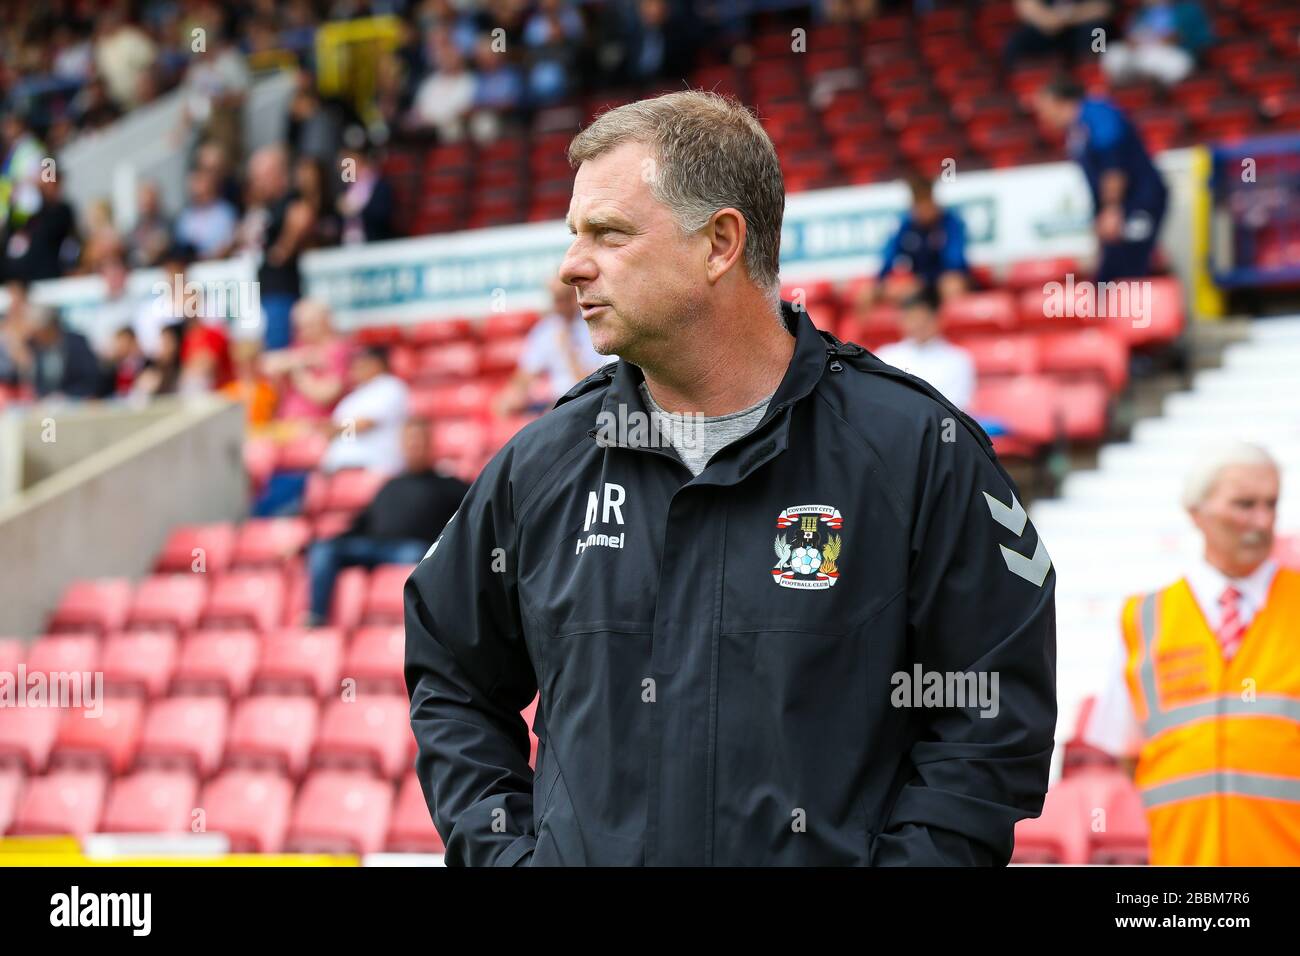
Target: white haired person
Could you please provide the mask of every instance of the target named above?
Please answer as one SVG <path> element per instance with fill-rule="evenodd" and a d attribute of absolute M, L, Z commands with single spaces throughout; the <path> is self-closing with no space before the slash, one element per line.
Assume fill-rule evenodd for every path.
<path fill-rule="evenodd" d="M 1280 482 L 1280 469 L 1265 449 L 1235 441 L 1204 454 L 1187 479 L 1183 502 L 1204 540 L 1204 555 L 1176 582 L 1156 592 L 1129 597 L 1122 610 L 1123 664 L 1099 699 L 1083 735 L 1086 742 L 1122 757 L 1137 757 L 1135 779 L 1150 825 L 1150 863 L 1157 865 L 1300 865 L 1300 612 L 1300 572 L 1279 567 L 1271 558 Z"/>

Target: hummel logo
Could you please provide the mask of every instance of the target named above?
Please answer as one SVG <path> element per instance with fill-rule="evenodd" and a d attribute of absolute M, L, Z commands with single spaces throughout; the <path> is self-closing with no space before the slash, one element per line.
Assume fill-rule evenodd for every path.
<path fill-rule="evenodd" d="M 1036 586 L 1041 587 L 1051 566 L 1051 560 L 1040 536 L 1031 559 L 1018 552 L 1003 545 L 999 545 L 1005 562 L 1010 571 Z M 1006 505 L 988 493 L 984 493 L 992 518 L 998 523 L 1019 537 L 1027 524 L 1027 513 L 1013 493 L 1011 506 Z"/>
<path fill-rule="evenodd" d="M 581 554 L 586 548 L 594 546 L 622 549 L 624 545 L 625 533 L 614 535 L 607 534 L 587 533 L 599 516 L 601 524 L 609 524 L 612 517 L 617 524 L 624 525 L 624 520 L 621 509 L 626 500 L 626 491 L 622 485 L 606 482 L 603 486 L 603 497 L 594 491 L 589 492 L 583 529 L 584 536 L 580 536 L 576 544 L 575 554 Z"/>

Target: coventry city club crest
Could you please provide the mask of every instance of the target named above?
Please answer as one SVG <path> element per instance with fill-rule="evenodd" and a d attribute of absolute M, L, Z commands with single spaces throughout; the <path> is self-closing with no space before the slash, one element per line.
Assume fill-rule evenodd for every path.
<path fill-rule="evenodd" d="M 777 561 L 771 572 L 774 581 L 781 587 L 812 590 L 826 589 L 835 585 L 839 576 L 838 562 L 842 544 L 842 535 L 832 533 L 841 530 L 843 519 L 838 509 L 823 505 L 804 505 L 784 509 L 777 518 L 778 532 L 774 544 Z"/>

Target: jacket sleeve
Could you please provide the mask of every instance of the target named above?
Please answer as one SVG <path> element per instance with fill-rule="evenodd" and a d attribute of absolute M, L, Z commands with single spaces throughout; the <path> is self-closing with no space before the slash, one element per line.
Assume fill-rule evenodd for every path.
<path fill-rule="evenodd" d="M 405 585 L 406 658 L 405 677 L 411 703 L 411 720 L 418 747 L 416 769 L 436 827 L 444 839 L 447 865 L 525 865 L 535 843 L 529 733 L 521 713 L 537 692 L 536 676 L 524 643 L 516 590 L 516 548 L 506 451 L 490 463 Z"/>
<path fill-rule="evenodd" d="M 914 501 L 908 593 L 909 669 L 919 663 L 923 672 L 974 674 L 990 693 L 981 702 L 963 707 L 918 708 L 908 775 L 871 850 L 874 865 L 1005 865 L 1011 857 L 1015 822 L 1040 813 L 1046 791 L 1056 723 L 1054 569 L 1007 476 L 987 447 L 987 438 L 962 415 L 953 414 L 947 442 L 940 427 L 930 436 L 921 458 L 918 493 Z"/>

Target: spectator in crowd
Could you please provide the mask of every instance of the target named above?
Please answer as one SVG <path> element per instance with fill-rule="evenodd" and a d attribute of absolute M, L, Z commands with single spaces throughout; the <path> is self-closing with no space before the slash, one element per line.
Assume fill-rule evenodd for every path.
<path fill-rule="evenodd" d="M 1300 631 L 1300 571 L 1279 567 L 1272 557 L 1281 480 L 1279 464 L 1258 445 L 1236 441 L 1205 450 L 1187 477 L 1182 503 L 1203 539 L 1203 552 L 1179 580 L 1163 589 L 1132 596 L 1124 603 L 1110 676 L 1083 729 L 1083 742 L 1122 758 L 1136 758 L 1135 777 L 1150 823 L 1150 863 L 1155 866 L 1298 866 L 1300 861 L 1300 750 L 1296 745 L 1295 715 L 1300 714 L 1300 676 L 1295 663 Z"/>
<path fill-rule="evenodd" d="M 892 287 L 899 299 L 921 293 L 934 305 L 958 296 L 967 290 L 969 283 L 969 269 L 965 254 L 965 224 L 959 215 L 938 205 L 933 196 L 932 183 L 927 177 L 914 173 L 907 180 L 912 198 L 911 208 L 903 217 L 896 231 L 884 247 L 876 281 L 864 293 L 863 307 L 870 308 L 887 295 L 885 280 L 895 273 L 902 274 Z"/>
<path fill-rule="evenodd" d="M 301 156 L 295 162 L 293 168 L 294 188 L 300 199 L 311 211 L 312 227 L 309 235 L 304 242 L 304 250 L 338 244 L 342 228 L 340 217 L 335 210 L 333 183 L 334 176 L 323 171 L 327 168 L 311 157 Z"/>
<path fill-rule="evenodd" d="M 177 240 L 193 247 L 199 259 L 218 259 L 226 257 L 234 246 L 237 224 L 237 215 L 234 207 L 220 196 L 218 180 L 212 172 L 198 167 L 188 177 L 189 199 L 176 220 L 175 235 Z"/>
<path fill-rule="evenodd" d="M 500 415 L 545 411 L 575 384 L 605 363 L 616 360 L 616 356 L 603 356 L 594 350 L 588 330 L 578 305 L 576 289 L 555 275 L 548 286 L 552 300 L 550 309 L 529 332 L 516 373 L 497 398 L 496 411 Z"/>
<path fill-rule="evenodd" d="M 5 275 L 21 277 L 32 282 L 60 277 L 79 258 L 75 216 L 71 206 L 62 198 L 61 181 L 58 176 L 40 176 L 37 181 L 39 204 L 34 213 L 19 224 L 11 219 L 10 230 L 6 238 L 3 271 Z"/>
<path fill-rule="evenodd" d="M 156 396 L 172 395 L 179 391 L 181 371 L 181 325 L 177 323 L 163 327 L 158 332 L 158 342 L 154 353 L 146 358 L 144 367 L 132 383 L 130 397 L 137 400 L 146 400 Z"/>
<path fill-rule="evenodd" d="M 144 180 L 139 186 L 137 192 L 137 216 L 135 224 L 125 237 L 129 263 L 134 268 L 149 268 L 157 265 L 171 243 L 171 226 L 162 211 L 160 195 L 156 183 Z"/>
<path fill-rule="evenodd" d="M 57 78 L 79 84 L 84 83 L 91 79 L 94 71 L 93 52 L 88 39 L 72 22 L 58 22 L 53 25 L 50 47 L 50 59 L 53 75 Z"/>
<path fill-rule="evenodd" d="M 1111 0 L 1015 0 L 1015 9 L 1019 24 L 1008 39 L 1004 52 L 1004 60 L 1007 68 L 1013 68 L 1019 59 L 1056 53 L 1071 57 L 1085 56 L 1092 52 L 1096 38 L 1094 31 L 1102 30 L 1114 11 Z"/>
<path fill-rule="evenodd" d="M 96 309 L 96 319 L 92 333 L 92 346 L 101 354 L 109 348 L 117 331 L 132 326 L 139 306 L 129 294 L 127 286 L 129 274 L 121 255 L 106 257 L 100 264 L 100 276 L 104 284 L 104 299 Z"/>
<path fill-rule="evenodd" d="M 900 313 L 899 324 L 903 340 L 883 346 L 875 352 L 881 360 L 916 376 L 932 385 L 953 404 L 964 410 L 968 409 L 975 390 L 976 376 L 974 363 L 968 352 L 946 340 L 941 333 L 939 320 L 929 300 L 922 294 L 916 294 L 904 303 Z"/>
<path fill-rule="evenodd" d="M 414 99 L 409 124 L 413 129 L 433 129 L 441 141 L 454 142 L 464 138 L 466 118 L 475 104 L 477 79 L 468 68 L 464 56 L 447 34 L 440 31 L 434 41 L 436 56 L 434 69 L 420 84 Z"/>
<path fill-rule="evenodd" d="M 694 35 L 685 11 L 674 11 L 667 0 L 638 0 L 635 6 L 635 14 L 628 28 L 625 67 L 626 79 L 633 83 L 663 78 L 674 79 L 689 73 L 694 55 Z"/>
<path fill-rule="evenodd" d="M 0 230 L 12 231 L 20 227 L 40 209 L 41 198 L 39 185 L 46 157 L 45 147 L 32 131 L 24 115 L 16 110 L 5 114 L 0 125 Z"/>
<path fill-rule="evenodd" d="M 122 256 L 124 242 L 113 222 L 112 206 L 107 198 L 99 198 L 91 202 L 85 209 L 85 220 L 82 232 L 84 239 L 81 245 L 81 259 L 78 272 L 84 273 L 100 271 L 105 261 Z"/>
<path fill-rule="evenodd" d="M 241 237 L 248 251 L 260 252 L 262 259 L 258 274 L 260 297 L 266 321 L 264 346 L 269 352 L 289 345 L 291 331 L 290 312 L 300 293 L 299 256 L 311 237 L 314 226 L 313 210 L 297 194 L 290 181 L 287 155 L 282 146 L 270 145 L 258 150 L 250 160 L 248 178 L 249 208 L 241 225 Z"/>
<path fill-rule="evenodd" d="M 207 26 L 206 49 L 195 51 L 184 80 L 184 122 L 186 126 L 199 128 L 202 137 L 220 143 L 230 157 L 243 157 L 243 105 L 251 85 L 251 75 L 237 46 L 219 25 Z"/>
<path fill-rule="evenodd" d="M 30 385 L 37 397 L 93 398 L 100 394 L 102 379 L 100 365 L 86 338 L 77 332 L 64 328 L 55 311 L 47 306 L 31 305 L 26 310 L 26 341 L 18 342 L 11 354 L 18 368 L 20 377 Z"/>
<path fill-rule="evenodd" d="M 394 237 L 393 219 L 395 212 L 395 198 L 392 188 L 384 178 L 372 154 L 364 147 L 343 149 L 342 159 L 345 188 L 338 201 L 338 210 L 343 222 L 341 240 L 344 245 L 384 240 Z"/>
<path fill-rule="evenodd" d="M 154 68 L 158 57 L 157 45 L 144 30 L 131 22 L 127 14 L 127 4 L 118 0 L 96 17 L 96 38 L 94 42 L 94 56 L 98 73 L 104 79 L 111 99 L 121 110 L 130 110 L 148 100 L 145 79 Z"/>
<path fill-rule="evenodd" d="M 1103 70 L 1113 83 L 1125 83 L 1144 78 L 1154 79 L 1167 87 L 1175 85 L 1187 77 L 1195 68 L 1198 56 L 1211 41 L 1211 28 L 1199 3 L 1168 0 L 1144 0 L 1144 4 L 1129 23 L 1125 41 L 1110 44 L 1101 58 Z"/>
<path fill-rule="evenodd" d="M 319 467 L 326 472 L 349 468 L 360 468 L 388 475 L 397 474 L 403 467 L 401 432 L 409 410 L 409 393 L 405 383 L 388 371 L 387 352 L 381 347 L 367 346 L 354 353 L 350 363 L 349 376 L 352 389 L 340 399 L 323 430 L 332 438 Z"/>
<path fill-rule="evenodd" d="M 334 104 L 323 101 L 316 89 L 315 79 L 309 71 L 301 70 L 296 73 L 294 94 L 290 101 L 287 140 L 292 146 L 295 155 L 313 159 L 327 167 L 333 164 L 338 146 L 343 137 L 344 119 L 340 111 Z"/>
<path fill-rule="evenodd" d="M 122 114 L 109 95 L 106 85 L 102 79 L 97 77 L 88 81 L 75 96 L 70 106 L 70 110 L 75 120 L 76 128 L 80 131 L 93 131 L 109 125 L 116 121 Z"/>
<path fill-rule="evenodd" d="M 224 145 L 216 140 L 204 140 L 195 150 L 194 167 L 212 176 L 215 182 L 218 196 L 238 212 L 242 209 L 243 200 L 240 184 L 231 167 L 231 159 Z"/>
<path fill-rule="evenodd" d="M 543 105 L 561 99 L 571 91 L 571 76 L 576 70 L 579 47 L 584 37 L 585 27 L 581 15 L 569 0 L 541 0 L 525 24 L 524 40 L 528 53 L 528 92 L 530 101 L 536 105 Z"/>
<path fill-rule="evenodd" d="M 1081 86 L 1067 77 L 1047 84 L 1034 99 L 1040 121 L 1056 128 L 1069 130 L 1068 147 L 1072 158 L 1082 167 L 1094 204 L 1094 226 L 1101 252 L 1095 276 L 1097 282 L 1146 276 L 1151 273 L 1152 259 L 1167 202 L 1167 188 L 1132 123 L 1110 102 L 1101 98 L 1085 98 Z"/>
<path fill-rule="evenodd" d="M 277 389 L 280 396 L 277 417 L 281 419 L 318 421 L 328 418 L 333 407 L 343 392 L 348 374 L 350 349 L 348 342 L 334 331 L 328 306 L 319 300 L 302 299 L 294 306 L 292 314 L 295 336 L 293 347 L 262 355 L 260 365 L 262 371 Z"/>
<path fill-rule="evenodd" d="M 241 339 L 232 343 L 231 348 L 234 372 L 233 379 L 220 389 L 221 394 L 244 404 L 247 412 L 247 421 L 250 427 L 263 426 L 270 422 L 274 416 L 277 398 L 274 387 L 260 370 L 259 359 L 262 345 L 255 339 Z"/>
<path fill-rule="evenodd" d="M 342 535 L 314 542 L 307 552 L 307 568 L 310 581 L 310 608 L 307 626 L 324 626 L 328 619 L 335 580 L 340 570 L 353 566 L 373 567 L 382 564 L 414 564 L 421 559 L 460 505 L 469 487 L 461 480 L 436 473 L 430 466 L 429 423 L 414 419 L 407 421 L 401 433 L 405 470 L 385 483 L 368 506 L 360 512 Z"/>
<path fill-rule="evenodd" d="M 201 305 L 197 290 L 187 288 L 186 270 L 195 256 L 192 247 L 174 243 L 162 254 L 159 265 L 163 273 L 161 282 L 155 286 L 149 300 L 137 313 L 133 327 L 137 340 L 145 355 L 152 359 L 159 355 L 162 346 L 161 331 L 171 326 L 179 327 L 187 314 L 196 315 Z"/>
<path fill-rule="evenodd" d="M 120 396 L 128 396 L 135 388 L 137 381 L 144 372 L 148 364 L 148 359 L 140 348 L 133 329 L 128 326 L 118 328 L 113 334 L 105 356 L 105 383 L 101 394 Z"/>
<path fill-rule="evenodd" d="M 0 384 L 17 385 L 20 379 L 19 370 L 15 354 L 24 350 L 29 327 L 27 310 L 31 307 L 27 280 L 18 277 L 10 277 L 5 283 L 5 289 L 8 295 L 8 307 L 0 326 Z"/>

